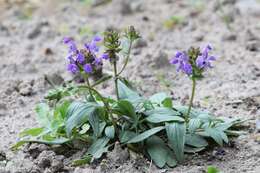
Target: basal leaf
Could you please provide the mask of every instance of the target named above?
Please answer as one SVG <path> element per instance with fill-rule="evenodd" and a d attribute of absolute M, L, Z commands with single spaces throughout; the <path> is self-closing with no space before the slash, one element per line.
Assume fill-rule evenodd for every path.
<path fill-rule="evenodd" d="M 131 89 L 127 86 L 120 80 L 118 80 L 118 88 L 119 96 L 120 100 L 127 100 L 131 102 L 132 103 L 137 103 L 141 101 L 139 100 L 143 100 L 142 99 L 139 94 L 135 91 Z"/>
<path fill-rule="evenodd" d="M 136 143 L 142 141 L 155 134 L 164 129 L 166 127 L 161 126 L 160 127 L 156 127 L 148 130 L 134 137 L 130 140 L 126 143 Z"/>
<path fill-rule="evenodd" d="M 131 131 L 121 131 L 119 137 L 120 142 L 123 143 L 127 142 L 128 141 L 137 135 L 133 132 Z"/>
<path fill-rule="evenodd" d="M 30 128 L 32 129 L 27 129 L 23 131 L 19 134 L 20 137 L 29 136 L 37 136 L 41 134 L 44 130 L 44 128 Z"/>
<path fill-rule="evenodd" d="M 111 139 L 113 139 L 115 135 L 115 131 L 114 126 L 109 126 L 105 128 L 105 132 L 106 136 L 110 138 Z"/>
<path fill-rule="evenodd" d="M 118 102 L 118 109 L 119 107 L 118 111 L 123 115 L 129 116 L 130 117 L 135 121 L 137 121 L 138 120 L 135 110 L 134 106 L 131 104 L 132 103 L 126 100 L 121 100 L 119 101 Z"/>
<path fill-rule="evenodd" d="M 156 108 L 152 110 L 145 112 L 145 113 L 147 116 L 146 120 L 152 123 L 158 123 L 162 122 L 173 121 L 184 122 L 184 119 L 181 117 L 177 115 L 181 115 L 179 113 L 169 108 L 161 107 L 157 107 L 159 108 Z"/>
<path fill-rule="evenodd" d="M 88 152 L 87 153 L 92 155 L 93 157 L 97 159 L 101 157 L 103 153 L 107 152 L 108 148 L 107 146 L 106 148 L 107 143 L 108 145 L 109 139 L 108 137 L 104 137 L 102 138 L 101 138 L 97 140 L 92 144 L 88 150 Z"/>
<path fill-rule="evenodd" d="M 41 126 L 46 128 L 48 129 L 52 128 L 50 127 L 51 123 L 50 110 L 48 105 L 45 103 L 41 103 L 37 105 L 35 109 L 35 110 L 37 114 L 37 120 L 40 124 Z"/>
<path fill-rule="evenodd" d="M 217 143 L 221 146 L 223 146 L 223 140 L 226 141 L 227 141 L 227 138 L 225 134 L 222 134 L 225 132 L 216 129 L 214 128 L 206 128 L 205 131 L 205 133 L 209 135 L 210 137 L 214 139 L 216 143 Z"/>
<path fill-rule="evenodd" d="M 184 123 L 173 122 L 171 123 L 166 123 L 166 130 L 169 143 L 171 148 L 173 149 L 176 156 L 176 158 L 179 162 L 183 162 L 184 158 L 184 145 L 185 141 L 186 127 Z"/>
<path fill-rule="evenodd" d="M 208 144 L 206 140 L 202 137 L 198 135 L 194 134 L 186 134 L 185 140 L 185 144 L 188 145 L 199 148 L 202 147 L 206 147 Z"/>
<path fill-rule="evenodd" d="M 199 147 L 201 148 L 193 147 L 185 146 L 184 150 L 186 154 L 187 153 L 196 153 L 201 151 L 205 149 L 205 147 Z"/>
<path fill-rule="evenodd" d="M 91 103 L 73 102 L 69 107 L 67 113 L 66 118 L 67 116 L 67 120 L 65 124 L 65 128 L 66 130 L 67 136 L 70 136 L 71 134 L 72 129 L 83 124 L 87 122 L 89 117 L 96 109 L 98 107 L 97 104 Z"/>
<path fill-rule="evenodd" d="M 190 133 L 194 133 L 196 129 L 197 130 L 200 126 L 201 124 L 201 120 L 196 118 L 191 118 L 188 125 L 188 130 Z"/>
<path fill-rule="evenodd" d="M 168 150 L 166 145 L 162 139 L 157 136 L 152 136 L 146 140 L 146 147 L 149 155 L 156 165 L 160 168 L 164 167 L 165 163 L 166 165 L 168 154 Z"/>
<path fill-rule="evenodd" d="M 166 93 L 162 92 L 161 93 L 157 93 L 151 96 L 149 99 L 152 103 L 159 104 L 159 105 L 162 104 L 163 101 L 168 97 Z"/>

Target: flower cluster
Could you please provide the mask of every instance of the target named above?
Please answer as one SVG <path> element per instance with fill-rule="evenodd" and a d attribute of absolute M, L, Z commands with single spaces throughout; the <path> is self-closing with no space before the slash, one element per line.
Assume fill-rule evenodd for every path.
<path fill-rule="evenodd" d="M 178 72 L 181 71 L 186 74 L 189 75 L 193 75 L 199 73 L 201 74 L 203 71 L 209 68 L 210 68 L 214 67 L 211 65 L 212 61 L 216 61 L 216 57 L 211 55 L 209 55 L 209 53 L 212 49 L 213 48 L 209 45 L 207 45 L 207 46 L 201 49 L 202 50 L 192 48 L 187 52 L 177 51 L 175 55 L 170 61 L 171 64 L 175 64 L 177 66 L 177 70 Z"/>
<path fill-rule="evenodd" d="M 102 65 L 102 61 L 103 59 L 108 60 L 110 56 L 106 53 L 99 55 L 101 56 L 98 55 L 99 51 L 99 48 L 97 44 L 101 41 L 102 41 L 101 37 L 97 36 L 96 36 L 89 42 L 84 44 L 84 48 L 82 49 L 78 49 L 76 44 L 74 40 L 72 38 L 66 37 L 63 39 L 63 43 L 67 45 L 69 49 L 67 58 L 69 61 L 69 63 L 67 67 L 67 70 L 74 74 L 78 73 L 83 71 L 88 74 L 92 73 L 94 70 L 100 68 Z"/>

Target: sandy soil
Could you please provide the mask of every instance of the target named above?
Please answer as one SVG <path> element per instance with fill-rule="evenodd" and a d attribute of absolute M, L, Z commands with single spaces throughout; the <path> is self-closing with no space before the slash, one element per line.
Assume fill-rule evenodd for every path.
<path fill-rule="evenodd" d="M 197 173 L 204 172 L 207 165 L 214 165 L 219 168 L 225 173 L 241 172 L 254 173 L 260 172 L 260 136 L 255 125 L 260 116 L 260 4 L 258 0 L 216 0 L 208 1 L 198 0 L 194 1 L 186 0 L 114 0 L 109 3 L 91 7 L 85 2 L 64 0 L 47 0 L 43 2 L 35 0 L 0 0 L 0 141 L 0 173 L 70 172 L 150 172 Z M 35 104 L 43 100 L 43 96 L 50 87 L 43 78 L 45 74 L 59 84 L 60 79 L 68 80 L 72 77 L 65 71 L 65 55 L 66 49 L 61 43 L 61 39 L 65 36 L 72 36 L 80 42 L 86 40 L 85 34 L 98 33 L 109 27 L 121 29 L 134 24 L 144 38 L 135 45 L 132 59 L 124 75 L 134 82 L 137 88 L 146 95 L 159 91 L 165 91 L 171 93 L 175 103 L 187 103 L 191 82 L 183 75 L 177 74 L 174 68 L 168 64 L 169 58 L 179 49 L 183 50 L 191 46 L 198 46 L 210 43 L 215 47 L 214 53 L 219 57 L 215 66 L 198 85 L 195 102 L 196 107 L 207 108 L 217 116 L 225 116 L 247 118 L 251 119 L 247 122 L 246 135 L 241 136 L 222 149 L 217 147 L 196 156 L 189 156 L 184 164 L 172 169 L 166 169 L 160 170 L 150 165 L 150 161 L 140 158 L 134 158 L 119 147 L 109 154 L 101 163 L 79 168 L 70 167 L 69 162 L 72 158 L 80 156 L 80 152 L 69 157 L 54 151 L 43 145 L 31 145 L 16 153 L 9 150 L 10 146 L 17 141 L 18 133 L 25 128 L 36 126 L 34 108 Z M 171 27 L 165 25 L 165 21 L 172 16 L 178 16 L 182 18 L 180 23 Z M 114 94 L 109 85 L 103 87 L 103 92 L 107 94 Z M 220 7 L 218 2 L 222 2 Z"/>

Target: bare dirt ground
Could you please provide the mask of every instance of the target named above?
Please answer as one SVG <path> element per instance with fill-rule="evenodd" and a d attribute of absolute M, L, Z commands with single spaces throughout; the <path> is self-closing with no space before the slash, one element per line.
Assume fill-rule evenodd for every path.
<path fill-rule="evenodd" d="M 260 135 L 257 131 L 256 122 L 260 117 L 260 2 L 256 0 L 214 0 L 210 1 L 193 0 L 114 0 L 109 3 L 96 6 L 88 6 L 87 1 L 51 0 L 42 1 L 32 0 L 0 0 L 0 159 L 0 173 L 8 173 L 73 172 L 77 173 L 90 172 L 147 172 L 200 173 L 204 171 L 208 165 L 214 165 L 225 173 L 256 173 L 260 172 Z M 195 102 L 196 107 L 207 108 L 217 116 L 225 116 L 246 118 L 250 119 L 247 123 L 246 134 L 232 140 L 231 144 L 221 149 L 216 147 L 198 155 L 189 155 L 185 163 L 173 169 L 166 169 L 160 170 L 150 165 L 150 161 L 140 158 L 134 158 L 126 151 L 118 148 L 108 154 L 100 163 L 79 168 L 72 168 L 69 163 L 72 159 L 80 156 L 80 152 L 73 155 L 60 154 L 43 145 L 31 145 L 18 152 L 9 151 L 10 146 L 15 143 L 21 130 L 37 125 L 35 118 L 34 105 L 41 101 L 50 87 L 43 78 L 46 73 L 55 82 L 72 79 L 66 71 L 65 48 L 61 41 L 64 36 L 72 36 L 80 42 L 84 41 L 86 34 L 101 32 L 108 28 L 121 29 L 133 24 L 140 32 L 144 38 L 135 45 L 131 62 L 124 75 L 134 82 L 137 88 L 147 96 L 159 91 L 165 91 L 171 93 L 175 103 L 187 103 L 191 82 L 183 75 L 176 73 L 174 67 L 169 65 L 168 61 L 177 49 L 185 50 L 190 46 L 199 46 L 209 43 L 213 45 L 214 53 L 219 57 L 214 67 L 198 85 Z M 175 25 L 168 21 L 171 16 L 177 16 L 181 20 Z M 112 88 L 108 85 L 103 87 L 104 94 L 113 94 Z"/>

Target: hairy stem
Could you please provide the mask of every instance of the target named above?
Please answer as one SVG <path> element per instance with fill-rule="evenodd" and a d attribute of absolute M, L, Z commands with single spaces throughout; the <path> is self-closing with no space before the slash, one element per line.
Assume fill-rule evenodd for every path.
<path fill-rule="evenodd" d="M 196 83 L 196 79 L 192 78 L 192 91 L 190 100 L 187 114 L 185 118 L 186 122 L 187 122 L 191 111 L 192 105 L 193 107 L 193 102 L 195 93 Z"/>

